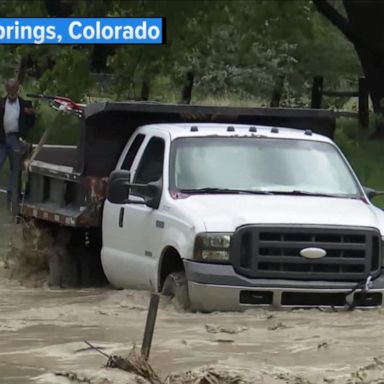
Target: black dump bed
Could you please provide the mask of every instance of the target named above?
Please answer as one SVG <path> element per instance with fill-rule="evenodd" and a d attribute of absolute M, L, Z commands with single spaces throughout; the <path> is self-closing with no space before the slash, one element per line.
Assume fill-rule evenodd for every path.
<path fill-rule="evenodd" d="M 26 189 L 19 211 L 25 217 L 37 218 L 70 226 L 90 227 L 99 226 L 101 222 L 102 205 L 105 197 L 108 177 L 115 167 L 123 149 L 135 129 L 140 126 L 153 123 L 192 123 L 205 122 L 258 125 L 298 128 L 304 130 L 308 129 L 332 138 L 334 133 L 336 116 L 333 112 L 321 110 L 272 108 L 250 108 L 184 105 L 138 102 L 108 102 L 89 105 L 85 110 L 85 117 L 80 124 L 80 138 L 77 147 L 55 146 L 45 146 L 28 166 Z"/>
<path fill-rule="evenodd" d="M 106 176 L 113 170 L 122 150 L 130 136 L 138 126 L 154 123 L 188 123 L 207 122 L 275 126 L 308 129 L 332 138 L 334 133 L 336 116 L 332 111 L 306 109 L 229 107 L 186 105 L 136 102 L 95 103 L 87 107 L 85 113 L 85 124 L 79 147 L 78 171 L 86 175 L 99 176 Z"/>

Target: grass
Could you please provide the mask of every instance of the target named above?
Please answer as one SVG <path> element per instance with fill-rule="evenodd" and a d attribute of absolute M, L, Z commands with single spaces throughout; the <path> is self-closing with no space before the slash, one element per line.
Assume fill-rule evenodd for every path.
<path fill-rule="evenodd" d="M 365 132 L 358 129 L 356 121 L 349 119 L 339 119 L 337 125 L 335 140 L 340 147 L 355 171 L 360 181 L 364 186 L 384 191 L 384 140 L 374 140 L 368 138 L 372 132 L 372 127 Z M 373 203 L 378 206 L 384 208 L 384 197 L 381 196 L 374 199 Z"/>

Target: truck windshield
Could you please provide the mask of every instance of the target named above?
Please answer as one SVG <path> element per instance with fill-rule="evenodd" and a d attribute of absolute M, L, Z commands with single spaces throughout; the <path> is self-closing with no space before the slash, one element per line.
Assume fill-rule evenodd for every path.
<path fill-rule="evenodd" d="M 321 195 L 339 197 L 356 197 L 360 196 L 359 188 L 355 179 L 343 158 L 335 147 L 327 143 L 302 140 L 257 138 L 210 137 L 176 139 L 173 144 L 170 178 L 170 190 L 192 193 L 248 193 Z"/>

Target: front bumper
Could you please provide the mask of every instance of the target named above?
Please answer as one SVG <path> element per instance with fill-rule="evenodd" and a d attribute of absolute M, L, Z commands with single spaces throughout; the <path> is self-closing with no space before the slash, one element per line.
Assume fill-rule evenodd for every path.
<path fill-rule="evenodd" d="M 201 263 L 190 261 L 183 261 L 188 281 L 189 294 L 192 308 L 196 310 L 207 311 L 231 311 L 244 310 L 254 307 L 269 307 L 282 308 L 305 307 L 332 307 L 349 309 L 351 305 L 357 308 L 374 308 L 383 306 L 384 284 L 384 278 L 383 274 L 373 280 L 367 293 L 363 293 L 361 288 L 354 290 L 356 282 L 307 281 L 272 279 L 250 279 L 236 273 L 231 265 L 225 265 Z"/>

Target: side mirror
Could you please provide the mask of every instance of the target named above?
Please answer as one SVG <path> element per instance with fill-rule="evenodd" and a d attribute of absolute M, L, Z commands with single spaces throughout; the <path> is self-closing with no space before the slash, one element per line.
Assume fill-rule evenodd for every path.
<path fill-rule="evenodd" d="M 130 172 L 125 170 L 117 170 L 112 172 L 109 178 L 108 183 L 107 198 L 111 203 L 118 204 L 125 204 L 128 200 L 129 190 L 130 176 Z"/>
<path fill-rule="evenodd" d="M 380 195 L 384 195 L 384 191 L 378 191 L 374 189 L 367 187 L 363 187 L 363 189 L 369 200 L 373 199 L 375 197 Z"/>
<path fill-rule="evenodd" d="M 132 189 L 136 194 L 140 194 L 143 198 L 145 205 L 153 209 L 157 209 L 159 207 L 162 193 L 162 178 L 154 182 L 150 182 L 147 184 L 130 184 L 130 189 L 129 193 L 132 194 Z M 140 203 L 138 202 L 128 201 L 128 203 Z"/>
<path fill-rule="evenodd" d="M 159 207 L 162 193 L 162 179 L 155 182 L 150 182 L 147 184 L 130 184 L 130 172 L 125 170 L 117 170 L 112 172 L 109 178 L 108 185 L 107 198 L 111 203 L 118 204 L 144 204 L 151 208 L 156 209 Z M 133 192 L 142 196 L 144 200 L 130 200 L 129 197 L 132 193 Z"/>

